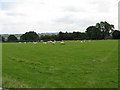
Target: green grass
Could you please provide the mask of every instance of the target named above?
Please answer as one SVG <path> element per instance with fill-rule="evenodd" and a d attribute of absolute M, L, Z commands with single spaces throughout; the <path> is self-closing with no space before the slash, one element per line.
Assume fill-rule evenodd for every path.
<path fill-rule="evenodd" d="M 60 45 L 58 41 L 56 45 L 53 45 L 49 44 L 45 45 L 41 43 L 37 43 L 35 46 L 33 43 L 26 43 L 28 44 L 22 43 L 3 43 L 3 73 L 3 87 L 6 88 L 11 88 L 9 87 L 16 88 L 26 87 L 37 88 L 117 88 L 118 86 L 118 41 L 116 40 L 98 40 L 100 41 L 95 41 L 82 43 L 79 41 L 67 41 L 66 40 L 65 45 Z M 17 83 L 15 84 L 10 84 L 12 83 Z"/>

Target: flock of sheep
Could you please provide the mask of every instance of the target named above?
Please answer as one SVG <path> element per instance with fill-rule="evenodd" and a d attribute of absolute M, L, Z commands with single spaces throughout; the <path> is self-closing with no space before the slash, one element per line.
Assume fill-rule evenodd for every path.
<path fill-rule="evenodd" d="M 55 45 L 57 41 L 53 40 L 55 41 L 50 41 L 52 40 L 45 42 L 44 43 L 41 39 L 41 42 L 43 42 L 43 44 L 51 43 L 51 44 Z M 60 44 L 64 45 L 66 43 L 63 41 L 61 41 Z"/>
<path fill-rule="evenodd" d="M 55 41 L 50 41 L 52 40 L 45 42 L 43 40 L 39 41 L 42 42 L 44 44 L 52 43 L 50 44 L 55 45 L 57 41 L 53 40 Z M 87 42 L 85 41 L 91 42 L 91 40 L 83 40 L 79 41 L 82 43 Z M 63 40 L 59 43 L 62 45 L 65 45 L 65 42 Z M 32 42 L 33 44 L 37 44 L 39 42 Z M 28 42 L 24 42 L 22 43 L 26 43 Z M 18 42 L 21 43 L 23 42 Z"/>
<path fill-rule="evenodd" d="M 55 45 L 57 41 L 53 40 L 55 41 L 50 41 L 44 42 L 43 40 L 39 41 L 42 42 L 44 44 L 50 43 L 54 45 Z M 65 42 L 63 41 L 60 42 L 61 45 L 65 45 Z M 33 44 L 37 44 L 39 42 L 32 42 Z M 22 43 L 26 43 L 28 42 L 24 42 Z M 18 42 L 21 43 L 23 42 Z"/>

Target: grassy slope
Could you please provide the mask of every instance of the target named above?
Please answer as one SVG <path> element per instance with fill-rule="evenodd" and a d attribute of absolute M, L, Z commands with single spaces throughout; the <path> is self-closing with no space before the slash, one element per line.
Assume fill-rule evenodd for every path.
<path fill-rule="evenodd" d="M 81 43 L 78 41 L 72 41 L 66 42 L 66 45 L 59 45 L 61 44 L 53 45 L 44 45 L 40 43 L 35 45 L 31 43 L 27 44 L 20 44 L 16 43 L 12 44 L 3 44 L 3 77 L 8 76 L 17 82 L 18 80 L 18 83 L 22 83 L 29 87 L 36 88 L 61 88 L 59 87 L 68 88 L 87 88 L 85 87 L 92 88 L 105 88 L 107 87 L 112 88 L 117 87 L 118 76 L 117 67 L 118 62 L 117 56 L 118 58 L 117 49 L 118 51 L 117 41 L 114 41 L 110 40 L 108 41 L 95 41 L 91 42 Z M 3 82 L 3 87 L 7 87 L 8 86 L 4 84 Z M 9 87 L 9 83 L 7 83 L 8 85 Z M 20 87 L 19 84 L 18 87 Z M 4 77 L 3 80 L 4 81 Z"/>

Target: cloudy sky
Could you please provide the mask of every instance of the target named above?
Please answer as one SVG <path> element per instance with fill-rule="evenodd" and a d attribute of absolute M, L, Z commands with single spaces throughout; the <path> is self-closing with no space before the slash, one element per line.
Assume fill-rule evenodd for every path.
<path fill-rule="evenodd" d="M 98 22 L 102 21 L 106 21 L 112 24 L 114 24 L 116 29 L 118 28 L 118 1 L 120 0 L 0 0 L 0 33 L 10 33 L 8 34 L 17 33 L 24 33 L 28 31 L 36 31 L 37 33 L 48 32 L 60 32 L 58 31 L 68 32 L 77 31 L 84 32 L 88 26 L 94 25 Z"/>

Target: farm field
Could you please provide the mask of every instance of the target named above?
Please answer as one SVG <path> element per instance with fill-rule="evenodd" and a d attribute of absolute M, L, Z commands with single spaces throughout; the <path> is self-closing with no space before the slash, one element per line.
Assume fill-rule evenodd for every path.
<path fill-rule="evenodd" d="M 4 43 L 2 44 L 3 54 L 2 68 L 3 72 L 3 84 L 2 82 L 3 88 L 117 88 L 118 86 L 118 41 L 116 40 L 97 40 L 99 41 L 94 41 L 81 43 L 80 41 L 65 41 L 65 45 L 61 45 L 59 41 L 54 45 L 50 44 L 36 43 L 38 44 L 28 43 Z"/>

